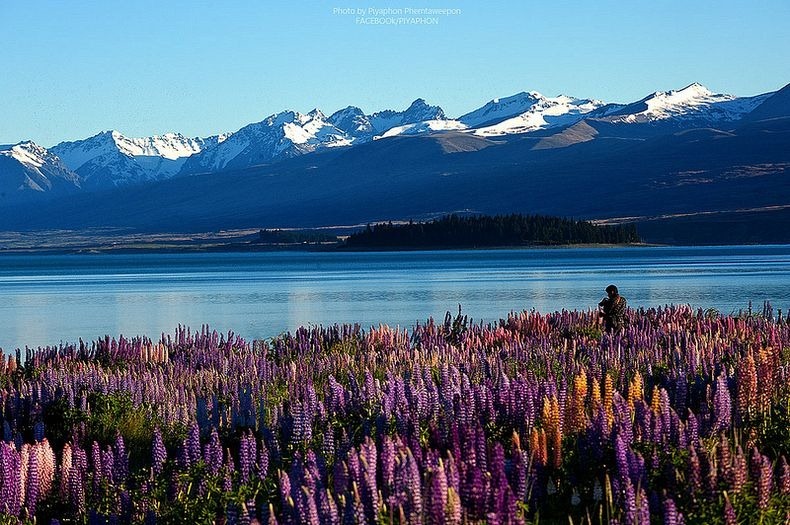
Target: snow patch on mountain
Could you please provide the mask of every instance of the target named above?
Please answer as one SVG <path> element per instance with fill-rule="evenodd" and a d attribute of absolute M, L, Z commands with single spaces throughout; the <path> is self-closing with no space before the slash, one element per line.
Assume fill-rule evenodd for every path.
<path fill-rule="evenodd" d="M 199 154 L 184 163 L 183 173 L 214 171 L 229 168 L 240 168 L 268 162 L 280 158 L 286 158 L 314 151 L 323 148 L 347 146 L 353 142 L 343 130 L 335 127 L 320 110 L 316 109 L 306 114 L 293 111 L 285 111 L 268 117 L 262 121 L 245 126 L 221 142 L 207 148 Z"/>
<path fill-rule="evenodd" d="M 588 113 L 604 106 L 603 102 L 597 100 L 577 99 L 562 95 L 555 97 L 545 97 L 533 91 L 530 95 L 531 103 L 528 110 L 516 116 L 501 121 L 493 125 L 476 129 L 474 133 L 481 136 L 499 136 L 503 135 L 529 132 L 552 127 L 570 125 L 580 120 Z"/>
<path fill-rule="evenodd" d="M 704 86 L 698 83 L 693 83 L 679 90 L 663 91 L 656 92 L 635 103 L 627 105 L 611 115 L 607 120 L 616 124 L 626 124 L 652 122 L 674 119 L 679 122 L 691 120 L 704 120 L 713 122 L 732 121 L 738 120 L 753 110 L 770 95 L 761 95 L 753 97 L 738 97 L 727 94 L 715 94 Z"/>
<path fill-rule="evenodd" d="M 58 186 L 67 187 L 75 189 L 80 186 L 80 179 L 78 175 L 66 167 L 58 157 L 43 147 L 31 141 L 25 141 L 17 144 L 0 146 L 0 158 L 2 162 L 0 170 L 0 187 L 18 191 L 31 190 L 38 192 L 47 192 Z"/>
<path fill-rule="evenodd" d="M 458 118 L 459 121 L 472 128 L 494 124 L 515 116 L 519 115 L 529 110 L 532 106 L 543 98 L 538 92 L 522 92 L 511 96 L 503 98 L 496 98 L 490 101 L 483 106 Z"/>
<path fill-rule="evenodd" d="M 375 132 L 368 116 L 359 108 L 355 106 L 349 106 L 334 113 L 328 118 L 328 122 L 341 130 L 353 140 L 363 137 L 367 137 L 372 136 Z"/>
<path fill-rule="evenodd" d="M 401 135 L 415 135 L 434 132 L 460 130 L 465 130 L 469 127 L 458 120 L 429 120 L 418 122 L 391 128 L 381 135 L 375 136 L 374 140 Z"/>
<path fill-rule="evenodd" d="M 115 130 L 103 132 L 84 140 L 60 143 L 51 149 L 72 170 L 78 173 L 91 185 L 102 185 L 107 184 L 115 186 L 163 179 L 171 177 L 180 171 L 185 159 L 199 152 L 205 147 L 225 140 L 228 135 L 219 135 L 205 139 L 186 137 L 179 133 L 169 133 L 159 136 L 139 138 L 129 138 Z"/>
<path fill-rule="evenodd" d="M 442 107 L 429 105 L 424 99 L 418 98 L 406 110 L 398 112 L 391 110 L 387 110 L 374 113 L 368 117 L 374 135 L 380 135 L 393 128 L 425 121 L 432 121 L 447 120 Z"/>

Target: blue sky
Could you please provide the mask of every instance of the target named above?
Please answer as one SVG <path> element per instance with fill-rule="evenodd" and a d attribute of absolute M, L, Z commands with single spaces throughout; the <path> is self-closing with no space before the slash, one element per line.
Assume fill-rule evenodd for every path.
<path fill-rule="evenodd" d="M 527 90 L 620 102 L 634 101 L 656 90 L 678 89 L 696 80 L 716 92 L 750 95 L 776 90 L 790 81 L 790 4 L 787 0 L 745 1 L 647 1 L 437 0 L 227 1 L 24 1 L 0 0 L 0 144 L 31 139 L 45 146 L 89 136 L 112 128 L 132 137 L 176 131 L 195 137 L 233 130 L 287 108 L 306 112 L 317 106 L 327 114 L 353 103 L 368 112 L 391 108 L 402 109 L 418 96 L 443 107 L 449 116 L 458 116 L 492 99 Z M 360 25 L 354 15 L 332 14 L 335 8 L 359 9 L 404 7 L 461 9 L 460 14 L 439 17 L 438 25 Z"/>

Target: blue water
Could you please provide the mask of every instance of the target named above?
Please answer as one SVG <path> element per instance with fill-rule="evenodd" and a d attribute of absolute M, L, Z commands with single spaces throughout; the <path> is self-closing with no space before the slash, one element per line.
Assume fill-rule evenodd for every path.
<path fill-rule="evenodd" d="M 747 308 L 750 299 L 759 310 L 766 299 L 786 313 L 790 307 L 790 246 L 742 247 L 666 247 L 357 253 L 277 252 L 233 254 L 183 254 L 0 256 L 0 348 L 33 347 L 110 336 L 171 333 L 178 324 L 199 328 L 203 323 L 226 333 L 229 329 L 247 338 L 267 338 L 302 325 L 359 322 L 364 328 L 381 323 L 408 327 L 431 316 L 439 318 L 458 307 L 475 320 L 495 321 L 513 310 L 534 309 L 542 311 L 595 308 L 607 284 L 616 283 L 632 307 L 686 304 L 728 313 Z"/>

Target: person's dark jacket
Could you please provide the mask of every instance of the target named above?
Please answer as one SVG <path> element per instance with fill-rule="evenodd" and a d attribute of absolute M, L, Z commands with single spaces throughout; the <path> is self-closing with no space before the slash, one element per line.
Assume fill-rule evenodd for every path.
<path fill-rule="evenodd" d="M 598 304 L 602 309 L 602 315 L 605 325 L 607 331 L 619 330 L 625 326 L 626 318 L 627 302 L 625 298 L 617 294 L 613 298 L 606 297 Z"/>

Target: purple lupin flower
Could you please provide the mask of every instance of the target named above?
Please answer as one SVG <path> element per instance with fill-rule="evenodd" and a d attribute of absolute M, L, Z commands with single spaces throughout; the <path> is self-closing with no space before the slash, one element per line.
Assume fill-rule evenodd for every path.
<path fill-rule="evenodd" d="M 687 478 L 691 493 L 698 493 L 702 487 L 702 476 L 699 458 L 694 447 L 691 447 L 687 467 Z"/>
<path fill-rule="evenodd" d="M 724 517 L 725 525 L 738 525 L 738 521 L 737 516 L 734 509 L 731 504 L 729 498 L 725 496 L 724 513 Z"/>
<path fill-rule="evenodd" d="M 359 455 L 356 448 L 352 447 L 349 452 L 347 456 L 347 463 L 349 476 L 349 480 L 353 483 L 360 484 L 362 477 L 362 467 L 360 463 Z"/>
<path fill-rule="evenodd" d="M 224 459 L 222 447 L 216 428 L 212 428 L 208 441 L 204 447 L 203 457 L 208 469 L 209 473 L 216 476 L 222 468 Z"/>
<path fill-rule="evenodd" d="M 649 500 L 643 487 L 640 487 L 637 494 L 637 523 L 641 525 L 642 524 L 650 524 L 650 507 Z"/>
<path fill-rule="evenodd" d="M 345 462 L 339 460 L 335 462 L 333 469 L 333 488 L 335 493 L 339 495 L 343 494 L 348 490 L 349 482 L 349 471 Z"/>
<path fill-rule="evenodd" d="M 101 480 L 111 485 L 113 482 L 115 470 L 114 465 L 114 456 L 113 451 L 108 445 L 102 452 L 102 467 Z"/>
<path fill-rule="evenodd" d="M 101 478 L 104 471 L 102 467 L 102 456 L 100 447 L 97 441 L 94 440 L 91 449 L 91 470 L 93 474 L 93 489 L 94 493 L 97 493 L 101 483 Z"/>
<path fill-rule="evenodd" d="M 444 524 L 445 520 L 445 511 L 447 504 L 447 480 L 442 463 L 439 461 L 430 471 L 425 505 L 426 503 L 426 523 L 430 525 L 435 525 Z"/>
<path fill-rule="evenodd" d="M 188 455 L 189 465 L 191 465 L 201 460 L 200 431 L 197 424 L 193 423 L 190 427 L 186 441 L 186 451 Z"/>
<path fill-rule="evenodd" d="M 395 461 L 396 463 L 395 448 L 395 443 L 390 437 L 385 435 L 382 439 L 381 444 L 381 452 L 379 455 L 380 468 L 382 481 L 382 493 L 385 499 L 390 496 L 394 483 Z"/>
<path fill-rule="evenodd" d="M 762 455 L 757 447 L 758 446 L 753 446 L 749 458 L 749 477 L 753 482 L 757 483 L 760 477 L 762 469 Z"/>
<path fill-rule="evenodd" d="M 75 465 L 69 470 L 69 485 L 70 489 L 69 494 L 69 500 L 71 507 L 77 515 L 84 515 L 86 510 L 85 505 L 85 489 L 82 476 L 79 468 Z"/>
<path fill-rule="evenodd" d="M 716 434 L 726 431 L 730 428 L 732 420 L 732 401 L 727 383 L 726 377 L 723 372 L 718 378 L 714 400 L 713 426 L 712 431 Z"/>
<path fill-rule="evenodd" d="M 339 525 L 339 519 L 337 507 L 333 497 L 326 488 L 320 487 L 317 494 L 318 506 L 319 523 L 330 525 Z"/>
<path fill-rule="evenodd" d="M 761 509 L 767 509 L 773 487 L 773 475 L 771 462 L 769 458 L 765 456 L 761 456 L 761 465 L 759 477 L 757 483 L 758 507 Z"/>
<path fill-rule="evenodd" d="M 226 492 L 231 492 L 232 488 L 232 479 L 235 469 L 234 462 L 230 450 L 227 450 L 225 466 L 223 473 L 223 490 Z"/>
<path fill-rule="evenodd" d="M 743 488 L 747 480 L 748 474 L 748 466 L 746 457 L 740 445 L 736 446 L 736 452 L 733 458 L 732 477 L 731 490 L 734 492 L 740 492 Z"/>
<path fill-rule="evenodd" d="M 360 461 L 362 473 L 361 495 L 367 518 L 371 522 L 377 521 L 378 517 L 379 502 L 378 498 L 377 475 L 376 469 L 377 465 L 377 457 L 376 444 L 370 437 L 366 437 L 365 441 L 360 446 Z"/>
<path fill-rule="evenodd" d="M 268 476 L 269 465 L 270 461 L 270 456 L 269 451 L 265 443 L 266 442 L 261 441 L 260 447 L 258 451 L 257 466 L 257 472 L 260 479 L 263 480 Z"/>
<path fill-rule="evenodd" d="M 448 453 L 448 459 L 444 462 L 445 468 L 445 472 L 448 485 L 448 488 L 453 488 L 457 495 L 460 489 L 460 475 L 454 456 L 450 453 Z M 520 464 L 524 465 L 523 458 Z M 522 450 L 522 454 L 526 454 Z"/>
<path fill-rule="evenodd" d="M 368 523 L 366 516 L 364 505 L 361 499 L 356 483 L 352 483 L 352 493 L 349 501 L 351 504 L 351 512 L 347 514 L 346 519 L 350 518 L 352 523 L 355 525 L 366 525 Z M 412 521 L 415 525 L 420 522 Z"/>
<path fill-rule="evenodd" d="M 705 488 L 707 496 L 712 499 L 716 497 L 718 493 L 718 477 L 713 454 L 714 453 L 703 450 L 700 456 L 700 460 L 701 470 L 704 476 Z"/>
<path fill-rule="evenodd" d="M 129 460 L 124 441 L 120 433 L 118 432 L 114 446 L 114 455 L 113 462 L 115 469 L 113 477 L 116 484 L 121 485 L 126 483 L 129 473 Z"/>
<path fill-rule="evenodd" d="M 728 440 L 727 440 L 726 436 L 722 436 L 720 441 L 716 449 L 717 461 L 717 466 L 719 473 L 719 478 L 732 487 L 733 481 L 732 460 L 732 456 Z"/>
<path fill-rule="evenodd" d="M 697 447 L 699 446 L 699 422 L 696 415 L 689 409 L 688 414 L 686 426 L 686 430 L 688 439 L 688 443 L 690 446 Z"/>
<path fill-rule="evenodd" d="M 192 464 L 189 452 L 189 447 L 185 438 L 178 449 L 176 459 L 176 463 L 180 471 L 186 471 L 190 469 Z"/>
<path fill-rule="evenodd" d="M 640 525 L 638 520 L 639 518 L 636 493 L 634 489 L 633 485 L 628 477 L 622 480 L 624 495 L 624 521 L 625 525 Z"/>
<path fill-rule="evenodd" d="M 39 479 L 38 456 L 35 449 L 31 449 L 31 452 L 28 457 L 28 464 L 25 466 L 27 470 L 26 485 L 25 504 L 27 509 L 28 517 L 32 519 L 35 515 L 37 502 L 39 495 Z"/>
<path fill-rule="evenodd" d="M 325 462 L 330 462 L 335 456 L 335 451 L 336 449 L 333 429 L 328 427 L 323 434 L 321 448 L 321 453 L 323 457 Z"/>
<path fill-rule="evenodd" d="M 246 432 L 241 436 L 239 448 L 239 464 L 240 478 L 242 483 L 245 484 L 249 481 L 252 470 L 252 464 L 254 456 L 250 458 L 250 451 L 247 443 L 250 438 Z"/>
<path fill-rule="evenodd" d="M 396 470 L 396 491 L 404 497 L 403 509 L 408 517 L 410 523 L 420 523 L 423 510 L 422 489 L 419 468 L 413 455 L 408 447 L 404 447 L 404 451 L 399 456 L 398 468 Z"/>
<path fill-rule="evenodd" d="M 780 494 L 785 495 L 790 494 L 790 466 L 787 461 L 784 455 L 782 455 L 779 461 L 778 472 L 778 486 Z"/>
<path fill-rule="evenodd" d="M 250 459 L 250 463 L 248 475 L 251 477 L 255 469 L 255 465 L 257 457 L 257 440 L 254 433 L 250 430 L 248 435 L 247 444 L 247 455 Z"/>
<path fill-rule="evenodd" d="M 161 475 L 167 456 L 166 450 L 161 433 L 158 427 L 156 427 L 153 432 L 152 455 L 152 467 L 153 473 L 157 476 Z"/>
<path fill-rule="evenodd" d="M 291 495 L 292 490 L 291 487 L 291 482 L 288 474 L 283 471 L 279 471 L 278 475 L 279 479 L 279 491 L 281 503 L 284 510 L 284 512 L 286 508 L 293 508 L 294 504 L 293 499 Z"/>
<path fill-rule="evenodd" d="M 614 448 L 614 452 L 617 469 L 620 479 L 624 480 L 630 477 L 630 471 L 628 457 L 628 451 L 626 445 L 618 433 L 615 438 Z"/>
<path fill-rule="evenodd" d="M 447 521 L 446 520 L 447 525 L 461 525 L 462 521 L 462 506 L 460 497 L 457 491 L 451 487 L 448 490 Z"/>
<path fill-rule="evenodd" d="M 467 467 L 467 473 L 465 482 L 461 486 L 461 499 L 464 506 L 469 512 L 470 517 L 474 519 L 483 519 L 486 513 L 487 488 L 485 484 L 483 473 L 477 465 L 471 465 Z"/>
<path fill-rule="evenodd" d="M 663 520 L 664 525 L 678 525 L 678 512 L 674 501 L 671 497 L 667 497 L 663 502 Z"/>
<path fill-rule="evenodd" d="M 5 442 L 0 442 L 0 475 L 3 481 L 0 485 L 0 511 L 13 516 L 19 516 L 21 495 L 20 492 L 22 484 L 21 475 L 21 459 L 19 454 L 14 446 Z"/>

